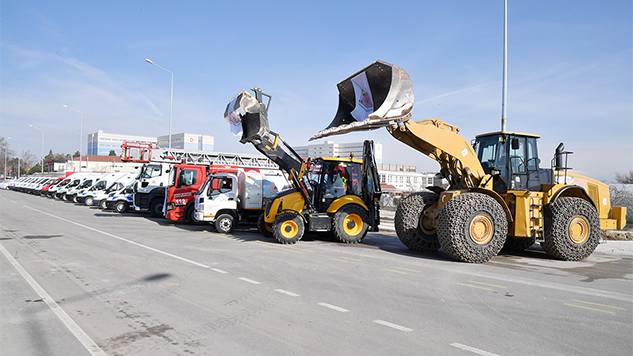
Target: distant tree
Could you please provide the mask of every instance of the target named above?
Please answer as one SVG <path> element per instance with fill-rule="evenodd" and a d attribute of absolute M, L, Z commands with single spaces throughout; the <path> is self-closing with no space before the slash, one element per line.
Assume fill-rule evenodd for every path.
<path fill-rule="evenodd" d="M 0 136 L 0 174 L 4 176 L 5 168 L 5 157 L 7 161 L 6 169 L 7 171 L 7 175 L 9 175 L 8 171 L 9 171 L 11 166 L 10 165 L 8 161 L 10 160 L 15 153 L 7 147 L 9 146 L 7 141 L 4 137 Z"/>
<path fill-rule="evenodd" d="M 633 170 L 626 173 L 621 174 L 617 172 L 616 173 L 616 182 L 622 184 L 633 184 Z"/>
<path fill-rule="evenodd" d="M 116 152 L 114 150 L 110 150 L 109 155 L 110 156 L 117 156 Z"/>
<path fill-rule="evenodd" d="M 76 158 L 80 156 L 80 152 L 78 151 L 76 151 L 72 156 L 72 158 Z"/>
<path fill-rule="evenodd" d="M 27 173 L 28 174 L 38 173 L 42 171 L 41 170 L 40 163 L 37 164 L 29 169 Z"/>
<path fill-rule="evenodd" d="M 26 169 L 33 166 L 35 164 L 39 161 L 38 157 L 34 154 L 29 151 L 31 150 L 27 150 L 22 152 L 21 158 L 22 166 Z"/>

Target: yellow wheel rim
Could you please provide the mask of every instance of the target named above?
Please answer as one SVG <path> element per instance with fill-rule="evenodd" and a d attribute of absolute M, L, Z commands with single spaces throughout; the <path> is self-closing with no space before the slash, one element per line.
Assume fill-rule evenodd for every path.
<path fill-rule="evenodd" d="M 285 238 L 289 238 L 287 239 L 293 238 L 297 235 L 298 231 L 298 226 L 296 222 L 292 220 L 288 220 L 284 222 L 283 222 L 281 226 L 281 235 Z"/>
<path fill-rule="evenodd" d="M 589 232 L 590 230 L 588 221 L 583 217 L 575 217 L 571 222 L 568 229 L 569 233 L 569 236 L 574 243 L 579 244 L 586 242 L 589 237 Z"/>
<path fill-rule="evenodd" d="M 355 214 L 350 214 L 345 217 L 343 223 L 343 227 L 344 231 L 347 235 L 354 236 L 358 235 L 362 231 L 363 227 L 363 221 L 359 215 Z"/>
<path fill-rule="evenodd" d="M 482 245 L 488 243 L 492 239 L 494 232 L 494 227 L 491 218 L 485 215 L 477 215 L 471 220 L 469 228 L 470 238 L 477 244 Z"/>

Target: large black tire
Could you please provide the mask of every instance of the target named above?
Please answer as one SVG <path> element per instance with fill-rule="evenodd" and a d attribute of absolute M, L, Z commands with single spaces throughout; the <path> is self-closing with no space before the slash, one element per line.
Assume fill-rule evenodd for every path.
<path fill-rule="evenodd" d="M 194 204 L 190 204 L 187 208 L 185 212 L 185 217 L 186 221 L 190 224 L 201 224 L 201 222 L 195 219 L 195 208 Z"/>
<path fill-rule="evenodd" d="M 119 213 L 125 213 L 127 212 L 129 207 L 127 202 L 125 201 L 118 201 L 114 206 L 114 210 Z"/>
<path fill-rule="evenodd" d="M 264 214 L 262 213 L 259 217 L 257 222 L 257 226 L 259 233 L 265 237 L 269 238 L 273 237 L 272 226 L 272 224 L 266 223 L 264 220 Z"/>
<path fill-rule="evenodd" d="M 504 244 L 503 249 L 504 250 L 515 252 L 521 252 L 532 246 L 535 243 L 536 239 L 527 237 L 523 238 L 519 238 L 508 236 Z"/>
<path fill-rule="evenodd" d="M 107 208 L 107 203 L 106 199 L 102 199 L 100 203 L 100 205 L 99 203 L 101 209 L 106 210 Z"/>
<path fill-rule="evenodd" d="M 447 254 L 456 260 L 471 263 L 485 263 L 497 255 L 505 243 L 508 227 L 507 219 L 504 211 L 500 204 L 491 197 L 481 193 L 463 193 L 449 200 L 442 209 L 438 217 L 437 235 L 441 246 Z"/>
<path fill-rule="evenodd" d="M 341 242 L 351 244 L 360 242 L 366 236 L 368 229 L 368 212 L 360 206 L 349 204 L 340 208 L 335 214 L 332 223 L 332 231 L 335 237 Z"/>
<path fill-rule="evenodd" d="M 87 206 L 92 206 L 94 202 L 94 198 L 90 196 L 89 196 L 85 198 L 84 203 Z"/>
<path fill-rule="evenodd" d="M 437 230 L 429 219 L 423 215 L 423 212 L 438 201 L 439 195 L 432 192 L 417 192 L 410 195 L 400 202 L 396 211 L 394 223 L 397 235 L 402 243 L 411 250 L 422 251 L 436 251 L 441 247 L 437 236 Z"/>
<path fill-rule="evenodd" d="M 584 199 L 573 197 L 562 197 L 546 207 L 546 222 L 545 226 L 544 241 L 540 243 L 544 251 L 549 255 L 557 259 L 578 261 L 586 258 L 594 251 L 599 243 L 601 233 L 599 216 L 595 207 L 590 203 Z"/>
<path fill-rule="evenodd" d="M 215 227 L 218 232 L 227 234 L 232 232 L 234 227 L 234 217 L 230 214 L 225 213 L 216 218 L 215 225 Z"/>
<path fill-rule="evenodd" d="M 163 212 L 163 202 L 158 199 L 154 199 L 150 204 L 149 208 L 150 214 L 154 217 L 164 217 Z"/>
<path fill-rule="evenodd" d="M 273 235 L 281 244 L 296 244 L 303 236 L 305 227 L 302 219 L 297 213 L 284 213 L 276 217 L 272 227 L 273 229 Z"/>

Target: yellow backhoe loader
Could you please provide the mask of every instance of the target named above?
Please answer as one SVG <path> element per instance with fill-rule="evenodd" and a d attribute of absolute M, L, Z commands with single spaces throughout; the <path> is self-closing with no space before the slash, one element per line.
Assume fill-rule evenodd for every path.
<path fill-rule="evenodd" d="M 258 230 L 264 235 L 273 236 L 282 244 L 293 244 L 299 241 L 306 232 L 332 232 L 337 239 L 345 243 L 356 243 L 361 241 L 368 231 L 377 231 L 380 222 L 379 201 L 381 193 L 379 179 L 374 158 L 373 141 L 365 141 L 362 160 L 351 157 L 324 157 L 304 159 L 277 134 L 269 129 L 268 114 L 271 99 L 270 95 L 264 93 L 258 88 L 253 88 L 254 96 L 243 89 L 227 106 L 224 115 L 235 134 L 242 132 L 241 144 L 251 143 L 256 149 L 278 165 L 288 175 L 292 188 L 276 195 L 267 205 L 258 222 Z M 268 97 L 268 102 L 264 104 L 264 97 Z"/>
<path fill-rule="evenodd" d="M 451 184 L 447 190 L 437 187 L 427 187 L 428 191 L 415 192 L 402 201 L 396 210 L 395 225 L 397 235 L 404 245 L 413 250 L 432 251 L 441 248 L 455 260 L 474 263 L 484 263 L 496 256 L 503 247 L 515 250 L 523 250 L 538 241 L 549 256 L 564 260 L 581 260 L 589 256 L 599 244 L 601 229 L 621 229 L 625 225 L 626 207 L 611 207 L 609 187 L 600 181 L 569 172 L 567 160 L 569 154 L 560 143 L 548 169 L 541 168 L 537 147 L 538 135 L 503 131 L 478 135 L 472 144 L 459 134 L 459 127 L 448 124 L 438 119 L 410 120 L 415 96 L 408 73 L 400 67 L 381 61 L 377 61 L 338 84 L 339 106 L 336 116 L 329 126 L 315 135 L 311 140 L 342 133 L 385 127 L 393 137 L 440 163 L 440 174 Z"/>

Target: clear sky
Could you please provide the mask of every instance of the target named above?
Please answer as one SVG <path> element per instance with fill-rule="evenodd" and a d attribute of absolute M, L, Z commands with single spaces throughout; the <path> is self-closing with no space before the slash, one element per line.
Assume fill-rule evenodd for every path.
<path fill-rule="evenodd" d="M 0 2 L 0 136 L 15 138 L 10 148 L 17 151 L 17 143 L 39 156 L 41 149 L 41 133 L 29 127 L 29 123 L 44 129 L 44 152 L 73 153 L 79 149 L 80 115 L 62 106 L 67 105 L 83 112 L 83 152 L 87 152 L 87 134 L 99 131 L 150 136 L 167 135 L 169 126 L 170 74 L 143 61 L 146 57 L 174 73 L 173 133 L 186 132 L 213 135 L 217 151 L 255 153 L 253 146 L 240 144 L 222 117 L 227 102 L 242 89 L 258 86 L 274 97 L 269 114 L 271 128 L 292 145 L 306 145 L 308 138 L 331 123 L 338 105 L 336 84 L 378 59 L 396 64 L 409 72 L 416 94 L 413 119 L 438 118 L 462 128 L 461 134 L 468 140 L 481 133 L 500 130 L 501 104 L 503 0 L 329 1 L 62 1 L 9 0 Z M 615 173 L 633 170 L 633 8 L 631 0 L 508 0 L 508 130 L 540 134 L 541 164 L 548 167 L 556 146 L 562 141 L 571 152 L 570 165 L 577 172 L 611 182 Z M 416 165 L 420 171 L 437 171 L 440 165 L 392 138 L 384 128 L 376 131 L 325 138 L 337 142 L 352 142 L 370 138 L 384 144 L 383 163 Z"/>

